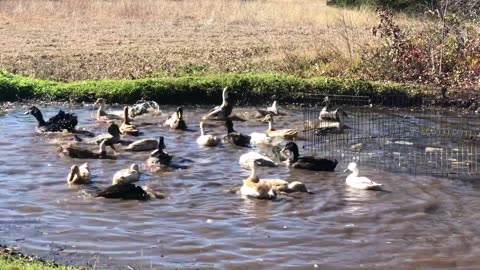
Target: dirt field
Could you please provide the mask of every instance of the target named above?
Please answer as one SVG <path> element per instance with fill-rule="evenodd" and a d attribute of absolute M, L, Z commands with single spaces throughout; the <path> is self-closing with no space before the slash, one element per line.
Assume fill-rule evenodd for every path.
<path fill-rule="evenodd" d="M 376 22 L 375 13 L 367 10 L 344 10 L 325 6 L 325 1 L 311 0 L 259 0 L 255 1 L 225 0 L 148 0 L 144 1 L 126 0 L 113 1 L 109 0 L 0 0 L 0 66 L 14 72 L 41 78 L 51 78 L 68 81 L 81 79 L 132 78 L 163 75 L 179 75 L 198 72 L 249 71 L 274 71 L 294 73 L 308 69 L 302 76 L 337 73 L 345 61 L 355 61 L 355 55 L 360 45 L 371 39 L 370 29 Z M 319 62 L 323 63 L 321 67 L 315 66 Z"/>

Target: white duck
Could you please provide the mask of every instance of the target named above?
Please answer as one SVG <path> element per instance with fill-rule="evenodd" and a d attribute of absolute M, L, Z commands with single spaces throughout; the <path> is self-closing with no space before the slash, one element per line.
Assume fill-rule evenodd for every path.
<path fill-rule="evenodd" d="M 375 182 L 366 177 L 359 177 L 359 171 L 357 163 L 353 162 L 351 162 L 348 166 L 348 168 L 344 171 L 346 172 L 350 170 L 352 172 L 346 179 L 346 184 L 351 187 L 353 188 L 365 190 L 380 190 L 383 185 Z"/>
<path fill-rule="evenodd" d="M 70 172 L 67 178 L 68 185 L 69 184 L 87 184 L 91 182 L 91 176 L 88 163 L 85 163 L 80 166 L 76 165 L 73 165 L 70 170 Z"/>
<path fill-rule="evenodd" d="M 200 122 L 199 126 L 201 135 L 198 137 L 196 141 L 198 145 L 203 146 L 210 146 L 212 147 L 218 145 L 220 138 L 215 137 L 217 136 L 210 135 L 206 135 L 204 132 L 203 122 Z"/>
<path fill-rule="evenodd" d="M 252 164 L 252 161 L 257 161 L 258 166 L 269 167 L 277 167 L 278 165 L 271 159 L 270 158 L 253 151 L 251 151 L 240 156 L 239 161 L 239 163 L 243 169 L 251 169 L 250 165 Z"/>
<path fill-rule="evenodd" d="M 114 174 L 112 182 L 114 184 L 127 183 L 131 183 L 139 181 L 140 173 L 139 174 L 139 169 L 137 164 L 132 164 L 129 168 L 120 170 Z"/>
<path fill-rule="evenodd" d="M 138 140 L 131 143 L 125 148 L 125 151 L 151 151 L 157 149 L 158 143 L 158 142 L 156 139 L 152 138 L 143 138 L 145 139 Z"/>

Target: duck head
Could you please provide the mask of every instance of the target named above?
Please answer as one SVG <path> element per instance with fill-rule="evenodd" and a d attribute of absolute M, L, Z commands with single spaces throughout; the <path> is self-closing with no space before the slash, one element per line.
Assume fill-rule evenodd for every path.
<path fill-rule="evenodd" d="M 277 105 L 277 101 L 274 101 L 272 105 L 272 106 L 267 109 L 268 111 L 273 113 L 273 114 L 277 115 L 279 114 Z"/>
<path fill-rule="evenodd" d="M 130 167 L 131 172 L 132 171 L 134 171 L 138 172 L 139 170 L 139 168 L 137 164 L 133 163 Z"/>
<path fill-rule="evenodd" d="M 130 124 L 129 113 L 129 108 L 130 107 L 126 106 L 124 108 L 124 123 L 126 124 Z"/>
<path fill-rule="evenodd" d="M 121 133 L 118 125 L 114 123 L 111 123 L 108 127 L 107 129 L 108 133 L 114 137 L 115 138 L 116 138 L 120 137 Z"/>
<path fill-rule="evenodd" d="M 183 108 L 181 107 L 177 107 L 176 114 L 177 112 L 177 118 L 181 120 L 182 118 L 183 120 Z"/>
<path fill-rule="evenodd" d="M 269 122 L 273 123 L 273 117 L 271 113 L 269 113 L 260 121 L 266 123 L 266 122 L 271 123 Z"/>
<path fill-rule="evenodd" d="M 103 155 L 106 155 L 106 149 L 108 145 L 111 149 L 112 149 L 114 153 L 117 153 L 113 143 L 111 139 L 105 139 L 101 141 L 99 148 L 100 148 L 99 153 Z"/>
<path fill-rule="evenodd" d="M 222 92 L 222 98 L 224 103 L 228 102 L 229 100 L 229 98 L 228 87 L 225 87 Z"/>
<path fill-rule="evenodd" d="M 103 98 L 98 98 L 93 105 L 94 107 L 98 106 L 102 107 L 106 104 L 106 100 Z"/>
<path fill-rule="evenodd" d="M 79 166 L 75 165 L 73 165 L 70 169 L 70 171 L 68 177 L 67 182 L 70 183 L 74 180 L 77 175 L 80 177 L 80 171 Z"/>
<path fill-rule="evenodd" d="M 288 142 L 285 146 L 281 151 L 281 153 L 284 153 L 286 150 L 291 151 L 289 152 L 293 154 L 293 156 L 291 156 L 291 160 L 293 157 L 293 160 L 298 160 L 299 154 L 299 150 L 297 144 L 293 142 Z"/>
<path fill-rule="evenodd" d="M 349 171 L 353 172 L 358 171 L 358 166 L 356 162 L 352 162 L 348 165 L 347 169 L 344 170 L 344 172 L 348 172 Z"/>
<path fill-rule="evenodd" d="M 230 133 L 235 132 L 235 130 L 233 128 L 233 123 L 231 119 L 229 118 L 227 118 L 226 122 L 225 120 L 225 125 L 227 129 L 227 132 Z"/>
<path fill-rule="evenodd" d="M 40 110 L 35 106 L 31 106 L 24 114 L 26 115 L 30 114 L 34 116 L 36 118 L 40 125 L 46 124 L 43 118 L 43 116 Z"/>
<path fill-rule="evenodd" d="M 162 136 L 159 137 L 158 145 L 157 149 L 160 150 L 162 150 L 166 148 L 166 146 L 164 142 L 164 137 Z"/>

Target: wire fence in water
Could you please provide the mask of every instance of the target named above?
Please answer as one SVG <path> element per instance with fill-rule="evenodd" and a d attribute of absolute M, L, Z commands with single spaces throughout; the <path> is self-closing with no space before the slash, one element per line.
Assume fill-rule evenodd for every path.
<path fill-rule="evenodd" d="M 425 98 L 406 99 L 402 96 L 389 96 L 381 98 L 374 98 L 367 96 L 357 96 L 310 94 L 304 110 L 304 134 L 306 141 L 303 148 L 307 153 L 319 156 L 334 158 L 345 164 L 354 161 L 390 171 L 464 178 L 480 178 L 480 116 L 473 114 L 447 111 L 431 106 L 432 102 Z M 388 102 L 393 102 L 396 107 L 390 107 Z"/>

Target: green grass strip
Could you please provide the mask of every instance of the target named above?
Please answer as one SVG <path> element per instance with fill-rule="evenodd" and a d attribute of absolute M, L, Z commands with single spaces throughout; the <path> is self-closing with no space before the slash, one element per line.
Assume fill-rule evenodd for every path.
<path fill-rule="evenodd" d="M 0 269 L 5 270 L 65 270 L 85 270 L 88 268 L 81 268 L 64 265 L 56 264 L 48 262 L 37 260 L 36 259 L 18 255 L 0 254 Z"/>
<path fill-rule="evenodd" d="M 228 86 L 239 104 L 258 104 L 275 99 L 281 102 L 288 103 L 303 102 L 307 93 L 350 95 L 364 95 L 372 97 L 391 96 L 398 98 L 415 98 L 419 95 L 427 95 L 420 86 L 391 83 L 376 82 L 359 79 L 350 79 L 319 77 L 310 79 L 305 79 L 290 75 L 263 73 L 220 74 L 204 76 L 194 76 L 138 79 L 128 80 L 91 80 L 71 82 L 60 82 L 49 80 L 36 79 L 10 73 L 6 71 L 0 71 L 0 101 L 18 101 L 36 99 L 48 101 L 70 101 L 74 102 L 89 101 L 96 98 L 106 98 L 109 102 L 124 103 L 132 103 L 140 99 L 149 100 L 154 100 L 161 104 L 207 104 L 218 103 L 221 98 L 222 89 Z"/>

